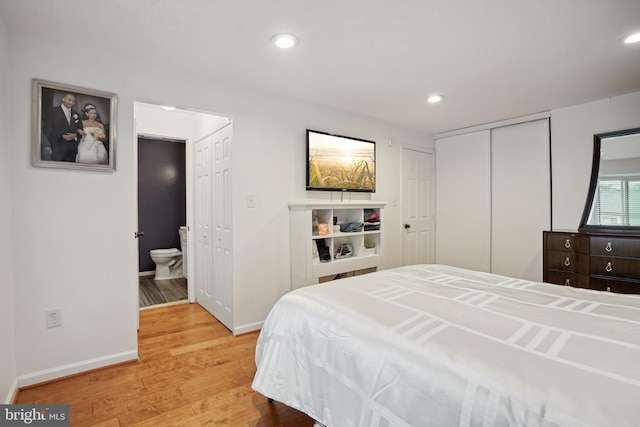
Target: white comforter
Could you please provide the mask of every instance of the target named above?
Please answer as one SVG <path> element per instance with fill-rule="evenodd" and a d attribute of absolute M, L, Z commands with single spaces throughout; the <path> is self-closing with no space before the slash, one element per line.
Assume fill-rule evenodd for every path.
<path fill-rule="evenodd" d="M 298 289 L 281 298 L 268 316 L 258 340 L 256 354 L 257 372 L 252 386 L 259 393 L 307 413 L 316 420 L 330 427 L 359 426 L 575 426 L 579 425 L 616 426 L 640 425 L 640 296 L 605 293 L 527 281 L 438 265 L 418 265 L 399 268 Z"/>

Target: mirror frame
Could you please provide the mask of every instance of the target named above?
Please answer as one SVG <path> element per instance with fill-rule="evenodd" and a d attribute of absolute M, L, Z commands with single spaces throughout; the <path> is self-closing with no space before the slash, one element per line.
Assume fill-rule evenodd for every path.
<path fill-rule="evenodd" d="M 640 226 L 625 226 L 603 225 L 587 225 L 598 183 L 600 161 L 601 145 L 602 141 L 608 138 L 619 137 L 636 134 L 640 134 L 640 128 L 629 129 L 597 134 L 594 135 L 592 169 L 590 183 L 583 214 L 578 228 L 578 232 L 593 233 L 624 234 L 640 234 Z"/>

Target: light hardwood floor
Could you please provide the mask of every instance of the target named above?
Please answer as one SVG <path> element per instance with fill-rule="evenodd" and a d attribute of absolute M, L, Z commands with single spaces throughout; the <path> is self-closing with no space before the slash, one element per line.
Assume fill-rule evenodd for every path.
<path fill-rule="evenodd" d="M 254 356 L 257 332 L 234 337 L 214 318 L 197 304 L 181 304 L 173 306 L 147 309 L 140 312 L 139 349 L 140 360 L 94 371 L 53 382 L 21 390 L 15 403 L 69 404 L 71 426 L 210 426 L 309 427 L 313 425 L 313 420 L 300 412 L 279 403 L 269 404 L 265 397 L 253 391 L 250 386 L 255 372 Z"/>

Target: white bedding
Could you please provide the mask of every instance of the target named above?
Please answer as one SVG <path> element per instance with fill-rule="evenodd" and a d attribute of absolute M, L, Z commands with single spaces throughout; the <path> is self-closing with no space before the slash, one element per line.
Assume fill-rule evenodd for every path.
<path fill-rule="evenodd" d="M 258 393 L 304 412 L 329 427 L 362 426 L 574 426 L 578 425 L 609 426 L 640 425 L 640 296 L 605 293 L 527 281 L 439 265 L 417 265 L 383 271 L 298 289 L 282 297 L 271 311 L 260 334 L 256 351 L 257 372 L 252 386 Z"/>

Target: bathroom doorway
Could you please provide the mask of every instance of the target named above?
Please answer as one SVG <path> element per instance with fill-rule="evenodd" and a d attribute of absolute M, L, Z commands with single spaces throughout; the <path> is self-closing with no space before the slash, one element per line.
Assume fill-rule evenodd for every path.
<path fill-rule="evenodd" d="M 179 229 L 187 225 L 186 214 L 186 140 L 144 135 L 138 135 L 138 230 L 141 236 L 138 240 L 139 250 L 139 308 L 188 300 L 186 269 L 182 267 L 186 259 L 186 251 L 179 235 Z M 170 274 L 158 279 L 156 260 L 152 259 L 151 253 L 160 251 L 167 252 L 172 249 L 176 255 L 168 255 L 166 259 L 171 268 L 164 267 Z"/>
<path fill-rule="evenodd" d="M 186 244 L 188 255 L 186 265 L 188 303 L 201 303 L 196 291 L 198 285 L 197 270 L 200 266 L 196 262 L 199 252 L 196 245 L 195 230 L 195 211 L 205 206 L 213 207 L 213 195 L 196 194 L 195 187 L 195 169 L 197 161 L 194 151 L 194 143 L 208 135 L 212 135 L 231 124 L 232 120 L 228 117 L 215 114 L 181 109 L 171 109 L 157 105 L 138 102 L 134 102 L 135 137 L 144 136 L 162 140 L 185 141 L 186 203 Z M 138 187 L 139 172 L 137 168 L 139 155 L 138 150 L 138 144 L 135 144 L 134 162 L 136 169 L 134 186 Z M 231 275 L 225 277 L 224 284 L 225 294 L 232 294 L 233 282 Z M 231 211 L 230 203 L 225 199 L 221 202 L 215 202 L 219 208 Z M 138 204 L 136 204 L 135 218 L 138 218 Z M 169 246 L 166 248 L 180 248 L 181 246 Z M 138 227 L 138 232 L 145 231 Z M 138 240 L 145 240 L 145 236 Z M 140 252 L 147 252 L 146 249 Z"/>

